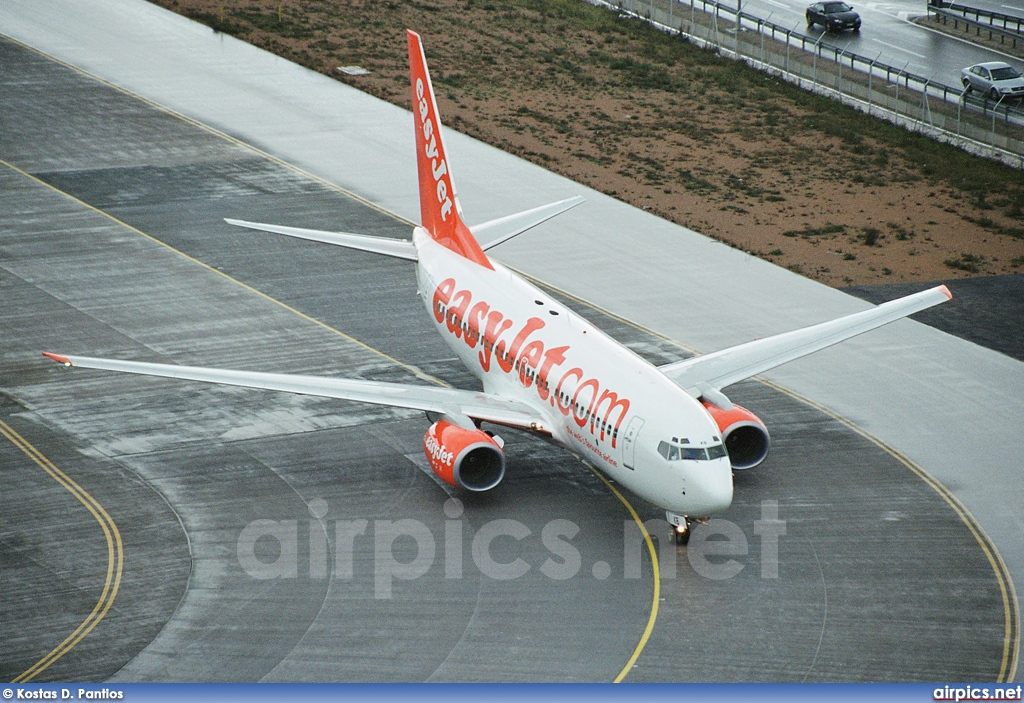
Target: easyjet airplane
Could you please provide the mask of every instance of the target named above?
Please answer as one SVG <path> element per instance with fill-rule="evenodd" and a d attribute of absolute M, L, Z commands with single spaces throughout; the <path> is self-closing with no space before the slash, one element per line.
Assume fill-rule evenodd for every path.
<path fill-rule="evenodd" d="M 422 410 L 432 422 L 424 437 L 424 449 L 435 474 L 461 491 L 486 491 L 498 485 L 506 471 L 502 439 L 481 427 L 482 423 L 522 429 L 566 447 L 639 496 L 665 509 L 680 536 L 686 534 L 689 522 L 729 508 L 733 493 L 732 473 L 760 465 L 769 451 L 769 434 L 762 420 L 729 400 L 721 391 L 726 386 L 952 298 L 943 285 L 842 318 L 655 368 L 538 289 L 486 255 L 485 251 L 581 203 L 580 196 L 468 228 L 456 194 L 420 36 L 407 32 L 422 223 L 407 241 L 228 220 L 231 224 L 415 261 L 420 295 L 439 334 L 483 384 L 483 392 L 414 385 L 216 369 L 45 354 L 66 365 L 315 395 Z"/>

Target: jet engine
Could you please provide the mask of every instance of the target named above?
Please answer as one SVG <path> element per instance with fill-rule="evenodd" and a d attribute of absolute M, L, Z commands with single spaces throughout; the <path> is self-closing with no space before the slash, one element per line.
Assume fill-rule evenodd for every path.
<path fill-rule="evenodd" d="M 440 419 L 430 427 L 424 437 L 424 451 L 433 470 L 442 480 L 461 490 L 480 492 L 494 488 L 503 478 L 505 471 L 505 460 L 501 439 L 478 429 L 470 430 Z"/>
<path fill-rule="evenodd" d="M 732 409 L 726 410 L 706 401 L 702 401 L 704 406 L 712 416 L 721 431 L 730 462 L 734 470 L 743 470 L 756 467 L 767 457 L 770 447 L 770 436 L 764 423 L 750 411 L 738 405 L 733 405 Z"/>

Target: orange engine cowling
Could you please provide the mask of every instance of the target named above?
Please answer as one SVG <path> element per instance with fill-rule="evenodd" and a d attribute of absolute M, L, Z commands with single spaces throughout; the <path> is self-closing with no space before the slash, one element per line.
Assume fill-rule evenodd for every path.
<path fill-rule="evenodd" d="M 505 457 L 498 439 L 479 429 L 468 430 L 440 419 L 430 427 L 424 437 L 424 451 L 434 472 L 447 483 L 461 490 L 481 492 L 494 488 L 503 478 L 505 471 Z"/>
<path fill-rule="evenodd" d="M 734 405 L 732 410 L 725 410 L 704 400 L 704 406 L 712 416 L 721 431 L 733 470 L 743 470 L 753 468 L 762 463 L 769 453 L 770 445 L 770 436 L 764 423 L 750 411 L 738 405 Z"/>

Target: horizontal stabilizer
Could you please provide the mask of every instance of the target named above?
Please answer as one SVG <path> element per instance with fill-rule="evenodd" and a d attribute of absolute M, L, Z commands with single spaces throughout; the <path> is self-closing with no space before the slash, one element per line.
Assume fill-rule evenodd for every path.
<path fill-rule="evenodd" d="M 73 356 L 44 352 L 43 355 L 63 365 L 244 387 L 340 399 L 419 410 L 454 417 L 460 416 L 550 434 L 541 415 L 528 404 L 512 399 L 485 393 L 449 388 L 339 378 L 243 371 Z"/>
<path fill-rule="evenodd" d="M 224 218 L 227 223 L 236 226 L 345 247 L 413 261 L 418 259 L 417 251 L 411 241 L 338 232 L 331 232 L 268 224 L 250 222 Z"/>
<path fill-rule="evenodd" d="M 580 196 L 570 198 L 539 207 L 486 222 L 471 228 L 473 234 L 483 250 L 487 250 L 536 226 L 582 203 L 586 199 Z"/>
<path fill-rule="evenodd" d="M 891 301 L 864 311 L 815 325 L 757 340 L 659 367 L 662 372 L 695 397 L 702 396 L 853 337 L 953 298 L 946 286 L 939 286 Z"/>

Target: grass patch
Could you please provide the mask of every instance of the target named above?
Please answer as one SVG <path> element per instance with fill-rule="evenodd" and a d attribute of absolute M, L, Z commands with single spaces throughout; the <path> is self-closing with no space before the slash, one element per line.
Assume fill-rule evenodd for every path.
<path fill-rule="evenodd" d="M 958 257 L 953 259 L 948 259 L 944 261 L 945 265 L 951 268 L 971 273 L 981 273 L 981 268 L 985 263 L 985 257 L 971 254 L 962 254 Z"/>
<path fill-rule="evenodd" d="M 686 190 L 705 195 L 712 193 L 719 190 L 718 186 L 711 182 L 698 176 L 693 175 L 689 169 L 678 169 L 679 182 Z"/>
<path fill-rule="evenodd" d="M 970 222 L 990 231 L 1020 239 L 1024 239 L 1024 227 L 1010 227 L 1004 226 L 996 222 L 989 217 L 985 216 L 975 218 L 967 215 L 960 215 L 964 220 Z"/>
<path fill-rule="evenodd" d="M 889 222 L 887 225 L 895 234 L 895 238 L 900 241 L 907 241 L 913 238 L 916 233 L 908 230 L 898 223 Z"/>
<path fill-rule="evenodd" d="M 806 239 L 832 234 L 840 234 L 846 232 L 847 226 L 840 224 L 833 224 L 829 223 L 821 227 L 813 228 L 806 226 L 800 230 L 791 230 L 783 232 L 783 235 L 789 237 L 802 237 Z"/>
<path fill-rule="evenodd" d="M 881 232 L 879 229 L 872 227 L 862 227 L 859 237 L 865 246 L 872 247 L 877 245 L 881 237 Z"/>

